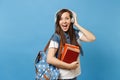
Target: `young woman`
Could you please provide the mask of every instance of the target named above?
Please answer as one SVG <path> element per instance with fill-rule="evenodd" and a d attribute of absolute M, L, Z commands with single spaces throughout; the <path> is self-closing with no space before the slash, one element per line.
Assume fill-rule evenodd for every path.
<path fill-rule="evenodd" d="M 61 10 L 57 12 L 56 16 L 55 27 L 55 32 L 51 39 L 49 43 L 47 58 L 47 61 L 48 63 L 53 65 L 59 68 L 60 74 L 59 79 L 62 80 L 77 80 L 77 76 L 80 75 L 81 72 L 80 67 L 80 62 L 79 58 L 78 60 L 71 63 L 70 64 L 62 61 L 59 59 L 61 56 L 61 52 L 65 43 L 67 43 L 78 46 L 81 48 L 80 44 L 79 44 L 78 40 L 87 42 L 91 42 L 95 40 L 95 36 L 90 32 L 84 28 L 79 25 L 77 21 L 77 17 L 76 14 L 71 11 L 67 9 L 61 9 Z M 77 28 L 74 28 L 75 26 Z M 73 26 L 74 24 L 74 27 Z"/>

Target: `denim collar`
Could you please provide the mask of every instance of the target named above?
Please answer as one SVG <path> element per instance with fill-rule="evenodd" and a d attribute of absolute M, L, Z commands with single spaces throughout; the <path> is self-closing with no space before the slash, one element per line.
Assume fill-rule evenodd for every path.
<path fill-rule="evenodd" d="M 66 42 L 70 44 L 70 37 L 68 33 L 64 33 L 66 40 Z"/>

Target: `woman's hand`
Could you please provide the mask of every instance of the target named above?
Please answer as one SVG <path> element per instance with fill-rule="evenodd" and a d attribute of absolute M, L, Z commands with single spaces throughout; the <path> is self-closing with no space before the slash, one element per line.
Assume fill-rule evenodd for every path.
<path fill-rule="evenodd" d="M 79 66 L 79 62 L 78 61 L 74 61 L 76 62 L 73 62 L 69 64 L 69 68 L 70 70 L 75 69 Z"/>
<path fill-rule="evenodd" d="M 77 20 L 77 16 L 75 12 L 71 12 L 73 13 L 74 20 L 74 23 L 75 27 L 79 29 L 83 34 L 83 36 L 79 39 L 86 42 L 91 42 L 95 40 L 96 39 L 95 35 L 91 33 L 91 32 L 79 25 Z"/>

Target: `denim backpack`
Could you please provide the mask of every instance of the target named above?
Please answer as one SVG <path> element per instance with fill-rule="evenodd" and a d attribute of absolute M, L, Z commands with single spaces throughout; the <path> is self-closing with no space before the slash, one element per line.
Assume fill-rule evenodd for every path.
<path fill-rule="evenodd" d="M 56 68 L 56 67 L 52 65 L 47 63 L 46 61 L 47 55 L 47 50 L 50 43 L 50 41 L 54 35 L 55 35 L 57 34 L 53 34 L 51 38 L 44 49 L 44 51 L 39 51 L 37 56 L 35 60 L 35 67 L 36 71 L 35 69 L 36 75 L 36 80 L 57 80 L 59 76 L 60 73 L 59 72 L 58 68 Z"/>
<path fill-rule="evenodd" d="M 37 56 L 35 62 L 36 76 L 36 80 L 57 80 L 59 75 L 59 71 L 55 66 L 51 65 L 46 62 L 46 53 L 44 51 L 40 51 Z"/>

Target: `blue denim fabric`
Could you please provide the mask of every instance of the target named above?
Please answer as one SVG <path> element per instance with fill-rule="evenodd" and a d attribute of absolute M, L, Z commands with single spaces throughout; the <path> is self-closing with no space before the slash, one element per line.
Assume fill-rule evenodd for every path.
<path fill-rule="evenodd" d="M 38 54 L 40 57 L 37 58 L 35 63 L 36 73 L 36 80 L 46 80 L 47 77 L 49 80 L 57 80 L 59 76 L 59 70 L 55 67 L 51 65 L 46 62 L 46 53 L 45 52 L 41 52 L 41 50 Z"/>

